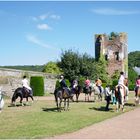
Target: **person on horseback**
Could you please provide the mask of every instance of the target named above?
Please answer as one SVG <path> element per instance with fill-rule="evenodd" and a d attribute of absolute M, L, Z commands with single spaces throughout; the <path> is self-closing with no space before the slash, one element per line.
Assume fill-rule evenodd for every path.
<path fill-rule="evenodd" d="M 126 96 L 128 96 L 128 88 L 124 83 L 126 79 L 124 75 L 124 72 L 120 72 L 120 76 L 118 82 L 118 87 L 119 85 L 124 87 Z"/>
<path fill-rule="evenodd" d="M 29 83 L 26 77 L 27 76 L 23 76 L 22 84 L 24 92 L 25 92 L 25 96 L 29 95 L 27 94 L 33 95 L 33 93 L 32 89 L 29 85 Z"/>
<path fill-rule="evenodd" d="M 64 90 L 67 94 L 68 95 L 73 96 L 69 94 L 71 93 L 70 92 L 67 85 L 63 75 L 61 75 L 60 77 L 59 84 L 60 82 L 60 87 L 63 91 L 64 93 Z"/>
<path fill-rule="evenodd" d="M 75 78 L 72 82 L 71 86 L 72 88 L 73 93 L 75 93 L 76 89 L 76 88 L 78 85 L 78 80 L 76 79 Z"/>
<path fill-rule="evenodd" d="M 135 90 L 135 97 L 137 97 L 138 88 L 140 87 L 140 74 L 136 80 L 135 85 L 136 83 Z"/>
<path fill-rule="evenodd" d="M 96 85 L 99 89 L 100 93 L 102 93 L 102 86 L 101 88 L 102 82 L 100 78 L 99 78 L 97 79 L 96 79 L 95 83 Z"/>
<path fill-rule="evenodd" d="M 89 87 L 91 82 L 90 81 L 88 78 L 88 76 L 85 81 L 85 86 L 88 87 Z"/>

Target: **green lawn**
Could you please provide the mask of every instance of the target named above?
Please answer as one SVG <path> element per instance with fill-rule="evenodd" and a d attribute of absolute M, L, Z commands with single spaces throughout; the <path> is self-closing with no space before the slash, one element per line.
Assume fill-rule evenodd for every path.
<path fill-rule="evenodd" d="M 5 105 L 4 109 L 0 115 L 0 139 L 22 139 L 41 138 L 45 138 L 50 137 L 68 132 L 72 132 L 84 127 L 104 120 L 115 116 L 123 112 L 116 113 L 115 108 L 116 107 L 112 105 L 110 106 L 111 110 L 108 112 L 104 111 L 105 103 L 106 102 L 95 102 L 97 103 L 91 102 L 87 103 L 82 101 L 78 103 L 72 102 L 70 104 L 70 110 L 68 111 L 57 112 L 56 110 L 55 101 L 49 101 L 45 100 L 39 101 L 34 101 L 34 103 L 29 105 L 29 106 L 8 107 L 10 102 L 10 99 Z M 131 101 L 130 99 L 129 101 L 125 107 L 125 112 L 135 108 L 134 106 L 134 102 L 133 97 Z M 133 96 L 135 95 L 130 95 Z"/>

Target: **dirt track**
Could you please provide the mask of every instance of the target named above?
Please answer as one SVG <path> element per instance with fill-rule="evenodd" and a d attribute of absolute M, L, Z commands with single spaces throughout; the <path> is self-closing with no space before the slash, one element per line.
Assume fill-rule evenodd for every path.
<path fill-rule="evenodd" d="M 123 114 L 118 116 L 111 119 L 106 120 L 102 122 L 95 124 L 91 126 L 87 127 L 75 132 L 62 135 L 51 138 L 52 139 L 140 139 L 140 108 L 137 108 L 129 112 L 127 112 Z"/>
<path fill-rule="evenodd" d="M 137 108 L 129 112 L 124 113 L 118 116 L 111 119 L 106 120 L 102 122 L 95 124 L 72 133 L 68 133 L 61 135 L 49 138 L 52 139 L 140 139 L 140 107 Z M 83 99 L 85 98 L 81 96 L 81 99 Z M 51 100 L 51 97 L 50 98 Z"/>

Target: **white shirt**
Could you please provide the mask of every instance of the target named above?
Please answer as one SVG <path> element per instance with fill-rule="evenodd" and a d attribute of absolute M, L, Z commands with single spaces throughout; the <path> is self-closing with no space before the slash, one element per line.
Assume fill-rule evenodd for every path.
<path fill-rule="evenodd" d="M 118 81 L 118 86 L 119 84 L 124 85 L 124 81 L 125 79 L 123 75 L 121 75 Z"/>
<path fill-rule="evenodd" d="M 27 89 L 31 90 L 31 87 L 29 87 L 29 84 L 27 79 L 23 79 L 22 82 L 23 87 L 27 88 Z"/>

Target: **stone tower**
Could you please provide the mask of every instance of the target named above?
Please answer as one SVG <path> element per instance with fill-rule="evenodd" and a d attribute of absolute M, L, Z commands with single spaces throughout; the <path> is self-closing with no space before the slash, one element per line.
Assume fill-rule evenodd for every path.
<path fill-rule="evenodd" d="M 128 75 L 128 54 L 127 50 L 128 46 L 127 39 L 127 34 L 123 32 L 118 34 L 114 34 L 111 36 L 109 36 L 105 34 L 96 34 L 95 37 L 95 58 L 97 62 L 101 56 L 103 56 L 107 62 L 107 71 L 110 76 L 112 76 L 115 72 L 116 71 L 121 71 L 125 72 L 126 78 Z"/>

